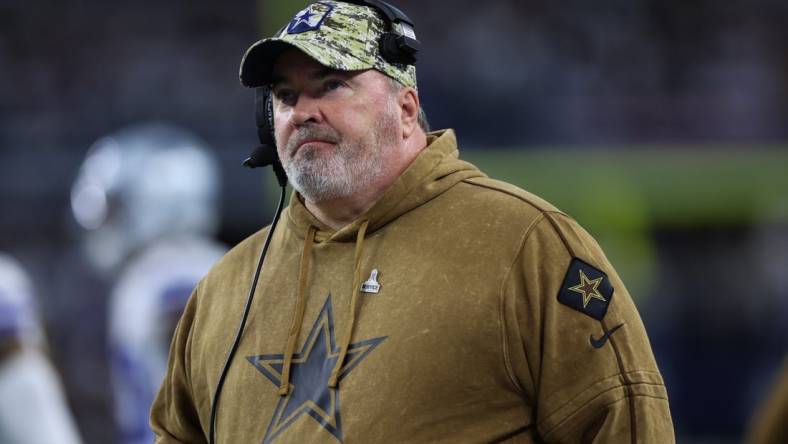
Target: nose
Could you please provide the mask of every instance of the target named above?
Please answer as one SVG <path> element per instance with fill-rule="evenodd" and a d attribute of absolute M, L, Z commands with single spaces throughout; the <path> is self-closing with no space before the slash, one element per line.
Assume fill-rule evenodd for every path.
<path fill-rule="evenodd" d="M 319 104 L 319 99 L 310 97 L 306 94 L 302 94 L 298 99 L 292 110 L 291 119 L 291 124 L 297 127 L 311 123 L 320 123 L 322 120 L 322 115 Z"/>

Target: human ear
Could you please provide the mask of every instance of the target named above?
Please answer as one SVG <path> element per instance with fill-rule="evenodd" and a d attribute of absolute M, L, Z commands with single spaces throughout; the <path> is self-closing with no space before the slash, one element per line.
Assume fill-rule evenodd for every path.
<path fill-rule="evenodd" d="M 420 106 L 419 98 L 417 92 L 412 88 L 402 88 L 398 95 L 399 101 L 399 105 L 401 112 L 401 121 L 403 134 L 403 138 L 407 138 L 411 136 L 418 126 L 418 118 Z"/>

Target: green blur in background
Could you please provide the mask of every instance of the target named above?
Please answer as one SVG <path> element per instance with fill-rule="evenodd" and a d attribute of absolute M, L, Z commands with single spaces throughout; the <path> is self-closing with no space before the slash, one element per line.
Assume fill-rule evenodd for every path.
<path fill-rule="evenodd" d="M 547 200 L 579 221 L 600 243 L 626 283 L 635 299 L 648 294 L 655 278 L 655 264 L 653 234 L 657 229 L 685 229 L 726 226 L 737 227 L 768 223 L 788 223 L 788 208 L 785 197 L 788 190 L 788 152 L 777 147 L 727 147 L 720 149 L 705 147 L 654 147 L 596 149 L 585 147 L 557 147 L 522 150 L 463 150 L 460 157 L 475 164 L 493 178 L 512 183 Z"/>

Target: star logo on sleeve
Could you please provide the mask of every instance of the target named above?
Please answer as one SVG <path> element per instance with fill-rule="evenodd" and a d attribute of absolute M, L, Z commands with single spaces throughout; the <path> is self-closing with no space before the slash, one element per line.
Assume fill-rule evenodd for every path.
<path fill-rule="evenodd" d="M 593 266 L 577 258 L 573 258 L 570 264 L 558 295 L 558 302 L 600 321 L 604 318 L 613 295 L 613 289 L 606 274 Z"/>
<path fill-rule="evenodd" d="M 341 443 L 343 439 L 341 423 L 339 391 L 328 387 L 328 382 L 340 351 L 335 342 L 331 295 L 329 294 L 325 303 L 300 351 L 292 355 L 291 380 L 291 389 L 288 395 L 280 398 L 263 440 L 264 444 L 272 442 L 284 431 L 305 414 L 310 416 L 334 436 Z M 387 338 L 379 337 L 351 344 L 339 375 L 340 382 L 373 350 Z M 246 359 L 261 372 L 275 387 L 280 387 L 283 368 L 284 354 L 250 356 Z"/>
<path fill-rule="evenodd" d="M 569 290 L 576 292 L 582 295 L 583 299 L 583 308 L 586 309 L 589 302 L 592 298 L 597 299 L 603 302 L 607 301 L 599 292 L 598 287 L 604 278 L 600 277 L 596 279 L 590 280 L 586 275 L 581 268 L 579 272 L 580 274 L 580 283 L 577 285 L 569 288 Z"/>

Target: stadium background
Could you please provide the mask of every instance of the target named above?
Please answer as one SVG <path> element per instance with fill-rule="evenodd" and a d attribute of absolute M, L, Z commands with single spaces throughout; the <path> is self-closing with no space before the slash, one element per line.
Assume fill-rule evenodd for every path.
<path fill-rule="evenodd" d="M 731 1 L 634 0 L 601 2 L 512 0 L 494 2 L 401 0 L 397 3 L 415 20 L 424 51 L 419 66 L 420 96 L 434 128 L 453 127 L 458 132 L 463 154 L 492 176 L 512 182 L 549 199 L 580 221 L 598 238 L 636 299 L 667 383 L 679 443 L 739 443 L 755 406 L 767 390 L 788 347 L 788 57 L 788 3 L 779 0 Z M 104 351 L 105 302 L 99 285 L 72 264 L 78 231 L 69 213 L 69 189 L 86 151 L 96 139 L 126 125 L 153 120 L 173 123 L 194 131 L 216 149 L 224 176 L 220 239 L 232 245 L 267 223 L 274 205 L 270 175 L 241 169 L 240 162 L 255 144 L 251 92 L 238 85 L 237 68 L 244 49 L 262 35 L 270 34 L 305 2 L 287 1 L 40 1 L 5 0 L 0 5 L 0 248 L 15 255 L 32 272 L 56 363 L 86 443 L 112 442 L 110 403 Z"/>

